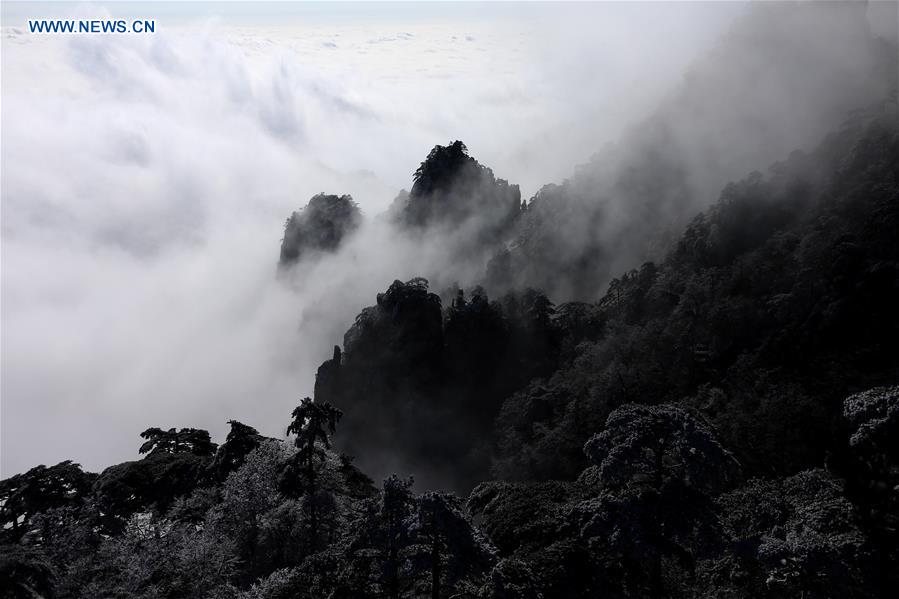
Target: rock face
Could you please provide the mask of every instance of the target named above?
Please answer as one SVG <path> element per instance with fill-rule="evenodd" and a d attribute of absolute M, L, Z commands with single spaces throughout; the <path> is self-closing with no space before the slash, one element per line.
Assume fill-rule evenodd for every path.
<path fill-rule="evenodd" d="M 358 207 L 350 195 L 327 195 L 322 193 L 312 197 L 304 210 L 294 212 L 286 221 L 284 235 L 281 246 L 279 263 L 284 267 L 296 262 L 305 255 L 316 252 L 333 252 L 338 248 L 345 237 L 357 229 L 361 221 L 361 215 Z"/>

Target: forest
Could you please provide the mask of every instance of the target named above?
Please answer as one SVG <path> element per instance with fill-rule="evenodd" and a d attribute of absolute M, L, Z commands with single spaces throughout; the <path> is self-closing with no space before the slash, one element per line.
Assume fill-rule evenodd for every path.
<path fill-rule="evenodd" d="M 682 206 L 684 221 L 660 207 L 693 190 L 671 151 L 654 143 L 666 135 L 663 114 L 638 130 L 639 143 L 605 175 L 588 168 L 524 201 L 518 188 L 475 160 L 461 140 L 434 147 L 383 218 L 399 232 L 423 243 L 440 236 L 449 261 L 478 265 L 480 275 L 459 285 L 431 272 L 409 280 L 385 281 L 319 368 L 311 398 L 301 389 L 279 439 L 263 435 L 250 423 L 231 421 L 227 438 L 218 446 L 204 429 L 148 427 L 134 443 L 141 457 L 92 474 L 71 461 L 35 468 L 0 481 L 0 598 L 307 599 L 802 598 L 807 599 L 889 597 L 899 588 L 899 116 L 894 70 L 876 100 L 847 111 L 812 148 L 774 157 L 765 172 L 747 172 L 716 191 L 714 201 L 701 211 Z M 286 220 L 276 275 L 286 277 L 298 263 L 340 250 L 364 219 L 353 197 L 321 193 Z M 617 201 L 633 211 L 613 235 L 590 234 L 606 228 Z M 896 48 L 876 47 L 880 73 L 888 73 Z"/>

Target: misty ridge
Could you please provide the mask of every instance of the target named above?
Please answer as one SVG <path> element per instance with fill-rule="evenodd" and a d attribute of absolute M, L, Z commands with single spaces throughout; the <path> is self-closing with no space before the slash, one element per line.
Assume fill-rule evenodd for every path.
<path fill-rule="evenodd" d="M 288 222 L 281 248 L 281 267 L 302 281 L 326 270 L 383 270 L 382 291 L 391 279 L 424 278 L 452 319 L 460 285 L 488 305 L 490 299 L 518 304 L 515 292 L 530 294 L 525 306 L 495 313 L 497 320 L 518 320 L 517 311 L 530 312 L 532 297 L 547 297 L 571 310 L 586 310 L 578 301 L 593 303 L 607 293 L 613 277 L 650 261 L 661 261 L 672 251 L 689 220 L 712 203 L 726 183 L 788 158 L 796 148 L 815 148 L 835 126 L 847 123 L 855 111 L 881 111 L 880 104 L 895 91 L 895 44 L 871 33 L 863 10 L 852 4 L 837 3 L 826 8 L 775 3 L 748 12 L 707 55 L 691 67 L 683 82 L 648 120 L 635 126 L 621 142 L 599 153 L 561 185 L 549 184 L 523 202 L 517 186 L 500 178 L 470 155 L 460 140 L 435 147 L 415 172 L 410 192 L 402 191 L 385 214 L 369 217 L 358 232 L 358 215 L 336 218 L 298 237 L 296 228 Z M 510 369 L 522 369 L 522 359 L 499 355 L 524 342 L 514 336 L 502 342 L 467 339 L 458 350 L 439 334 L 420 342 L 448 352 L 484 351 L 467 366 L 442 364 L 429 370 L 434 386 L 409 403 L 456 433 L 450 447 L 400 451 L 401 458 L 383 452 L 399 429 L 379 425 L 379 440 L 367 449 L 375 451 L 366 471 L 382 477 L 394 471 L 416 472 L 430 484 L 449 485 L 458 477 L 470 483 L 489 475 L 490 449 L 466 447 L 472 424 L 471 410 L 456 410 L 457 402 L 467 397 L 484 408 L 480 423 L 490 428 L 500 401 L 521 383 L 509 383 L 493 393 L 493 400 L 483 403 L 484 379 L 460 389 L 441 377 L 457 380 L 477 362 L 493 374 L 504 359 Z M 398 323 L 398 330 L 373 336 L 372 360 L 379 361 L 406 327 L 440 329 L 441 312 L 435 300 L 429 322 Z M 283 258 L 308 243 L 336 254 L 317 257 L 312 266 Z M 386 383 L 390 389 L 407 384 L 414 365 L 433 360 L 415 352 L 405 355 L 406 366 L 393 366 L 402 383 Z M 345 337 L 346 361 L 354 360 L 349 347 L 370 312 L 381 308 L 381 293 L 376 307 L 364 310 Z M 431 454 L 446 457 L 426 463 L 428 473 L 443 465 L 454 472 L 433 479 L 412 464 Z M 322 221 L 318 195 L 306 209 L 291 216 L 291 220 Z M 481 465 L 473 475 L 457 460 L 461 452 L 478 453 Z M 525 380 L 548 375 L 555 366 L 532 369 L 524 367 L 519 374 Z M 345 434 L 352 449 L 366 437 L 365 430 Z M 809 185 L 828 175 L 823 166 L 824 174 L 804 173 Z M 409 416 L 408 431 L 414 430 L 425 416 Z M 438 385 L 447 396 L 443 402 L 432 399 Z M 333 231 L 348 231 L 340 236 L 342 248 L 335 247 Z M 327 363 L 320 369 L 315 389 L 322 387 L 322 371 L 334 366 Z M 372 399 L 375 422 L 384 406 Z M 357 422 L 361 428 L 370 428 L 368 415 Z M 349 451 L 364 461 L 370 452 Z M 332 210 L 343 210 L 340 204 L 333 195 Z M 323 235 L 328 241 L 327 248 L 316 240 Z M 555 356 L 544 356 L 548 364 L 555 364 Z M 489 327 L 484 321 L 469 327 Z"/>
<path fill-rule="evenodd" d="M 438 598 L 889 597 L 899 586 L 899 245 L 899 52 L 896 28 L 873 25 L 870 2 L 752 3 L 650 115 L 574 169 L 570 177 L 523 198 L 520 186 L 477 159 L 461 139 L 438 140 L 385 211 L 368 214 L 363 192 L 326 187 L 287 217 L 280 242 L 272 231 L 271 281 L 297 309 L 299 353 L 277 356 L 288 364 L 320 355 L 313 388 L 295 389 L 296 405 L 276 439 L 234 419 L 221 445 L 203 428 L 146 426 L 137 458 L 91 474 L 72 461 L 38 467 L 0 481 L 0 597 Z M 880 4 L 876 18 L 897 17 L 895 4 Z"/>

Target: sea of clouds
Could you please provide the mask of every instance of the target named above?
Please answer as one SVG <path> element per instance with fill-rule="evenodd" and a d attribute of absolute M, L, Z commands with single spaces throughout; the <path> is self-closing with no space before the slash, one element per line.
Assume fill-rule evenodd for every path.
<path fill-rule="evenodd" d="M 31 6 L 5 4 L 2 27 L 2 354 L 2 472 L 3 478 L 38 464 L 72 459 L 93 470 L 137 456 L 138 434 L 147 427 L 201 427 L 222 442 L 228 419 L 238 419 L 272 436 L 282 435 L 292 408 L 312 390 L 316 365 L 328 357 L 357 312 L 395 278 L 406 279 L 440 262 L 441 246 L 424 247 L 397 240 L 386 227 L 368 226 L 337 257 L 299 266 L 290 278 L 275 276 L 283 220 L 316 193 L 351 193 L 369 218 L 385 209 L 433 145 L 462 138 L 476 158 L 531 196 L 544 183 L 561 181 L 582 161 L 648 112 L 740 10 L 736 4 L 711 3 L 666 7 L 658 5 L 416 9 L 402 5 L 279 18 L 277 6 L 264 19 L 207 4 L 195 13 L 159 16 L 155 35 L 33 35 L 25 27 Z M 53 16 L 103 18 L 121 8 L 66 4 Z M 142 16 L 154 17 L 151 3 Z"/>

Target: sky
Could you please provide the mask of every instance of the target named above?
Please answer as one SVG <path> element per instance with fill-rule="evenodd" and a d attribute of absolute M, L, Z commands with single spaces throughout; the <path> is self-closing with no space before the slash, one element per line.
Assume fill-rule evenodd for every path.
<path fill-rule="evenodd" d="M 433 146 L 461 138 L 475 158 L 521 188 L 526 199 L 546 183 L 559 182 L 629 126 L 645 117 L 680 80 L 689 62 L 708 49 L 744 7 L 741 2 L 457 5 L 361 4 L 317 5 L 226 3 L 36 4 L 2 3 L 2 81 L 0 85 L 0 434 L 0 477 L 69 458 L 94 471 L 138 455 L 139 433 L 149 427 L 204 427 L 221 443 L 229 419 L 238 419 L 271 436 L 281 436 L 299 399 L 312 393 L 315 369 L 341 341 L 354 316 L 395 278 L 410 278 L 435 249 L 392 244 L 385 229 L 372 228 L 345 251 L 341 261 L 304 265 L 288 281 L 275 275 L 283 221 L 317 192 L 351 194 L 368 217 L 383 212 Z M 45 35 L 27 33 L 28 18 L 117 18 L 156 18 L 155 35 Z"/>

